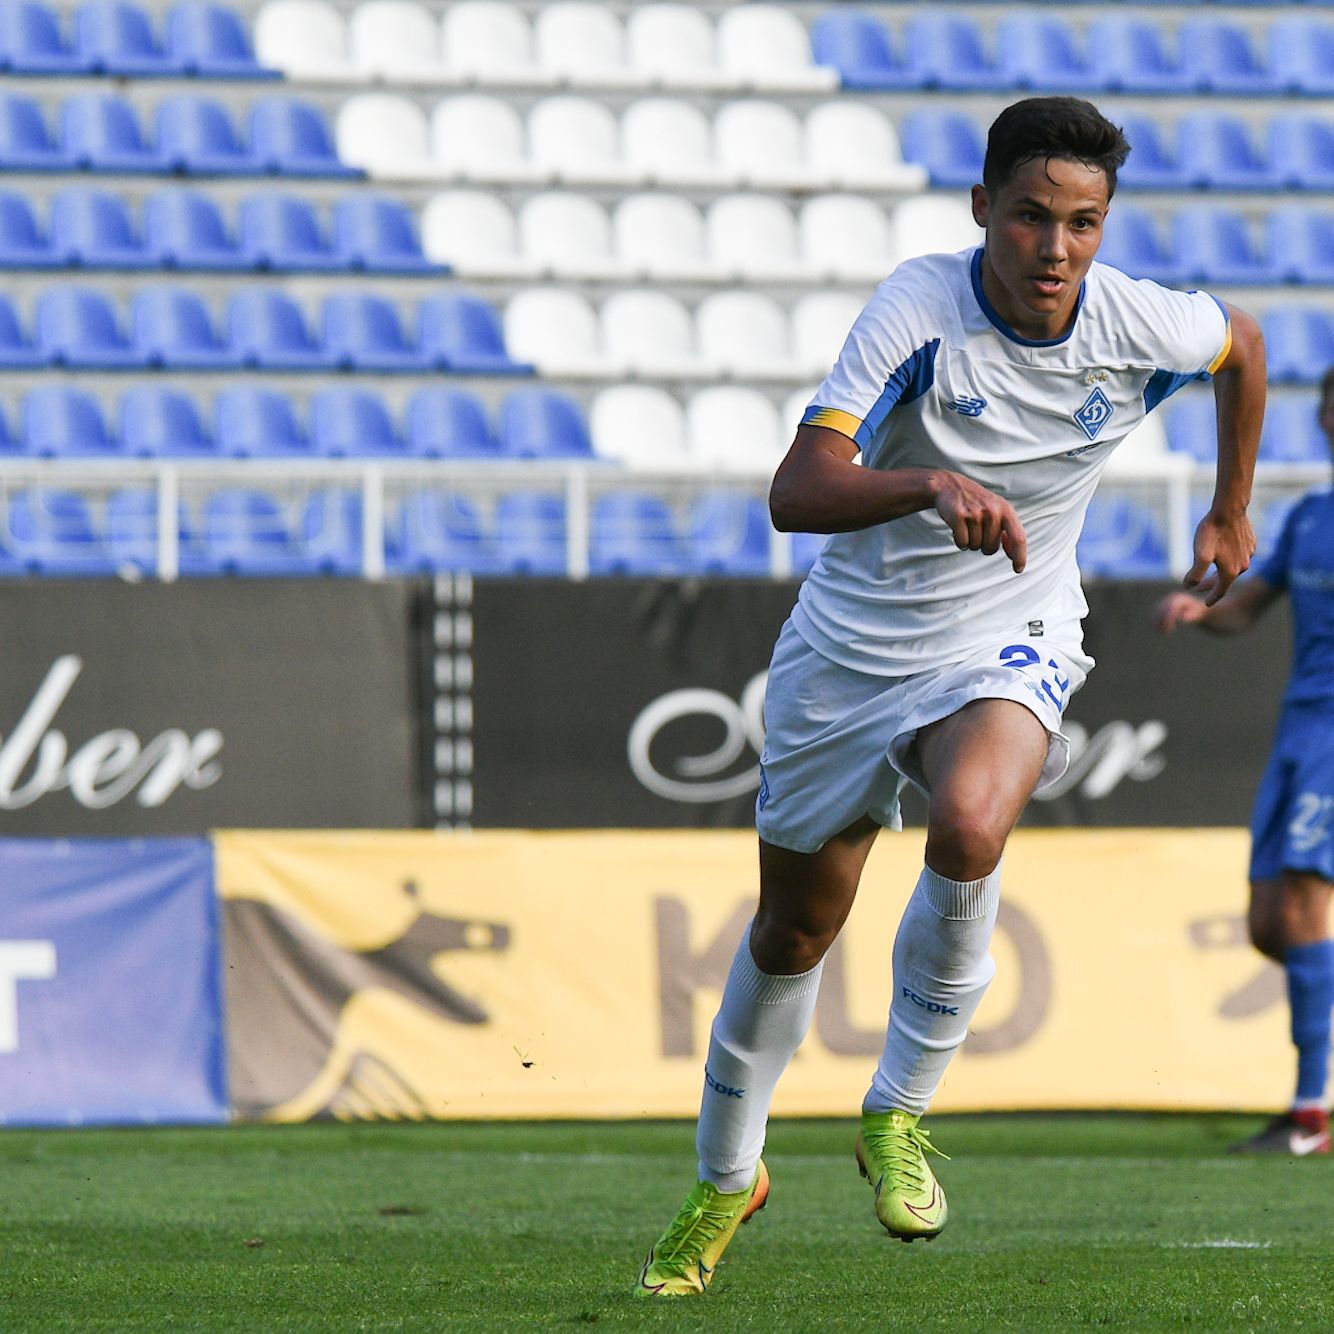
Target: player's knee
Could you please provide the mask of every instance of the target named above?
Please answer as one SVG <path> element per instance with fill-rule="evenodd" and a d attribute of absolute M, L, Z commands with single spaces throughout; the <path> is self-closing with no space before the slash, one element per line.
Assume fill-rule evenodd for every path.
<path fill-rule="evenodd" d="M 1000 860 L 1009 831 L 1008 827 L 991 812 L 983 807 L 960 805 L 931 810 L 926 849 L 926 864 L 939 875 L 962 881 L 979 879 L 990 874 Z"/>
<path fill-rule="evenodd" d="M 756 965 L 761 971 L 773 975 L 789 975 L 808 971 L 819 963 L 837 936 L 838 923 L 827 924 L 791 921 L 758 914 L 752 928 L 750 946 Z"/>
<path fill-rule="evenodd" d="M 1269 905 L 1252 904 L 1247 917 L 1247 924 L 1250 941 L 1256 950 L 1273 960 L 1281 962 L 1286 951 L 1287 941 L 1282 916 Z"/>

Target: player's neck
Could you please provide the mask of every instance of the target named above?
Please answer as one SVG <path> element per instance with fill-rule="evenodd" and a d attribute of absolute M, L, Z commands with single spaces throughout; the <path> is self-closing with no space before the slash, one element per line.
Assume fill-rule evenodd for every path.
<path fill-rule="evenodd" d="M 1061 339 L 1071 329 L 1079 309 L 1078 288 L 1073 292 L 1064 307 L 1047 315 L 1030 310 L 1017 301 L 998 277 L 984 248 L 981 258 L 980 273 L 982 291 L 995 313 L 1013 333 L 1024 339 L 1037 342 L 1048 342 Z"/>

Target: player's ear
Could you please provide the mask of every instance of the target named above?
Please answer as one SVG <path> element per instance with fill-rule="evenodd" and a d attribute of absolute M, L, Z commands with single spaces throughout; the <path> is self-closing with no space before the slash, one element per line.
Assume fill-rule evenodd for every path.
<path fill-rule="evenodd" d="M 984 185 L 976 184 L 971 187 L 971 201 L 972 215 L 975 222 L 979 227 L 986 228 L 990 205 L 990 194 Z"/>

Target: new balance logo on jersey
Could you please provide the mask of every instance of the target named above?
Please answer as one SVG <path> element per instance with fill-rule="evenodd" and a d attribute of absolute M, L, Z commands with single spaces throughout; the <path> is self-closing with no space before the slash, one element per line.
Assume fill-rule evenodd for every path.
<path fill-rule="evenodd" d="M 1072 416 L 1090 441 L 1095 440 L 1114 412 L 1113 406 L 1100 388 L 1095 387 L 1083 404 Z"/>
<path fill-rule="evenodd" d="M 947 405 L 949 410 L 968 417 L 979 417 L 987 405 L 985 398 L 980 397 L 958 396 L 951 404 Z"/>
<path fill-rule="evenodd" d="M 903 996 L 919 1007 L 936 1014 L 958 1016 L 958 1006 L 948 1006 L 941 1003 L 923 998 L 907 986 L 902 986 L 902 992 Z"/>

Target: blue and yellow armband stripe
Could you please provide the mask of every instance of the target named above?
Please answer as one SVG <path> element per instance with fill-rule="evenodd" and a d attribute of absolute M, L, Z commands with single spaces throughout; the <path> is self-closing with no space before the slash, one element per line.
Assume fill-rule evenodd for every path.
<path fill-rule="evenodd" d="M 859 432 L 863 426 L 863 421 L 851 413 L 837 409 L 814 405 L 807 408 L 800 424 L 821 427 L 834 430 L 856 441 Z"/>

